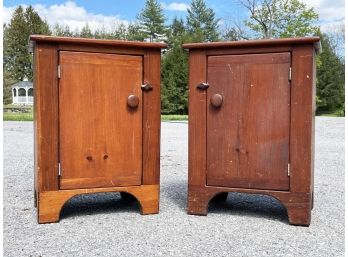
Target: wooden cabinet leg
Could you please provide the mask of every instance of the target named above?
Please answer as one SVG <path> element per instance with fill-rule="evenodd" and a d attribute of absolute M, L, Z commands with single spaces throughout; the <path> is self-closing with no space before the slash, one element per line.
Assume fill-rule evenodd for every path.
<path fill-rule="evenodd" d="M 41 223 L 48 223 L 55 222 L 59 221 L 60 215 L 61 210 L 66 201 L 67 201 L 75 194 L 67 194 L 61 193 L 58 191 L 50 191 L 46 192 L 43 192 L 38 195 L 39 199 L 38 206 L 38 222 Z"/>
<path fill-rule="evenodd" d="M 141 207 L 141 214 L 144 215 L 151 214 L 155 214 L 159 213 L 159 199 L 157 198 L 158 199 L 153 199 L 150 201 L 144 201 L 140 203 Z"/>
<path fill-rule="evenodd" d="M 301 203 L 301 204 L 290 204 L 286 206 L 287 211 L 288 215 L 289 223 L 293 225 L 296 225 L 309 226 L 311 221 L 311 205 L 312 203 L 305 204 Z"/>
<path fill-rule="evenodd" d="M 188 198 L 188 208 L 187 210 L 188 214 L 199 215 L 205 216 L 207 215 L 208 207 L 209 202 L 212 196 L 209 192 L 203 190 L 193 189 L 189 189 Z"/>
<path fill-rule="evenodd" d="M 145 215 L 150 214 L 155 214 L 159 213 L 159 186 L 157 185 L 147 185 L 149 186 L 144 186 L 142 190 L 129 192 L 138 200 L 138 201 L 141 207 L 141 214 Z"/>
<path fill-rule="evenodd" d="M 192 201 L 188 201 L 188 208 L 187 210 L 188 214 L 196 215 L 200 215 L 205 216 L 207 215 L 208 204 L 205 200 L 197 198 L 196 200 Z"/>
<path fill-rule="evenodd" d="M 126 187 L 100 188 L 67 190 L 51 191 L 42 192 L 38 194 L 39 199 L 38 204 L 38 223 L 46 223 L 55 222 L 59 221 L 60 215 L 61 210 L 63 206 L 68 200 L 74 196 L 84 194 L 107 192 L 122 192 L 122 195 L 128 198 L 137 199 L 140 204 L 142 214 L 157 214 L 159 211 L 159 185 L 140 185 L 142 186 Z"/>

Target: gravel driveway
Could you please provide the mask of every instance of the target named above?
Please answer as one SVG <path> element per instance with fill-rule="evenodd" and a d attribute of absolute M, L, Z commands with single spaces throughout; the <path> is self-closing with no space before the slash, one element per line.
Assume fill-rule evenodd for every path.
<path fill-rule="evenodd" d="M 229 194 L 227 203 L 214 203 L 209 208 L 208 217 L 186 215 L 187 173 L 187 123 L 162 123 L 161 170 L 161 190 L 160 211 L 158 215 L 140 216 L 137 203 L 130 204 L 122 200 L 118 193 L 102 194 L 75 197 L 68 202 L 62 210 L 60 223 L 38 225 L 36 219 L 36 210 L 33 205 L 33 124 L 29 122 L 4 122 L 4 256 L 48 256 L 147 256 L 248 256 L 316 256 L 344 256 L 344 118 L 317 117 L 316 123 L 315 184 L 315 202 L 310 227 L 300 227 L 288 225 L 286 212 L 280 203 L 271 197 L 255 195 Z"/>

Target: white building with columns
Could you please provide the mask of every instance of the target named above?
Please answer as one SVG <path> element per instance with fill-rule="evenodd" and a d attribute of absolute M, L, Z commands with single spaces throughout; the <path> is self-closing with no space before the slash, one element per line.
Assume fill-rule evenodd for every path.
<path fill-rule="evenodd" d="M 33 105 L 34 100 L 33 87 L 33 83 L 28 81 L 29 80 L 25 79 L 24 80 L 13 85 L 12 84 L 11 90 L 12 88 L 12 103 L 14 104 L 29 105 Z"/>

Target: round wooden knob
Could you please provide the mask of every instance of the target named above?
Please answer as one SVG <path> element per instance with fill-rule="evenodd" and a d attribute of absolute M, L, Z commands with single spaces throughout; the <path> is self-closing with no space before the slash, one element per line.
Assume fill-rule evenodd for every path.
<path fill-rule="evenodd" d="M 129 95 L 127 99 L 127 104 L 129 107 L 134 108 L 138 106 L 139 104 L 139 97 L 134 95 Z"/>
<path fill-rule="evenodd" d="M 213 107 L 217 108 L 221 107 L 222 103 L 223 103 L 223 99 L 222 95 L 218 94 L 214 94 L 211 98 L 210 101 Z"/>

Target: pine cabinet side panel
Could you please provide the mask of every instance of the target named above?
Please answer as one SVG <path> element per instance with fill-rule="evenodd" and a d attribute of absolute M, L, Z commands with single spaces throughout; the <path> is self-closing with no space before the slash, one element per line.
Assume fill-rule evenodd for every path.
<path fill-rule="evenodd" d="M 160 94 L 161 96 L 160 87 L 160 70 L 161 58 L 159 50 L 150 50 L 145 52 L 144 59 L 144 74 L 143 83 L 149 83 L 153 88 L 149 91 L 143 91 L 143 184 L 146 185 L 150 185 L 159 184 L 160 174 L 160 123 L 161 109 Z"/>
<path fill-rule="evenodd" d="M 201 90 L 197 88 L 197 85 L 203 82 L 206 83 L 207 63 L 207 58 L 204 51 L 191 51 L 189 61 L 189 165 L 189 171 L 188 180 L 189 186 L 206 186 L 206 139 L 207 99 L 207 93 L 205 89 Z"/>
<path fill-rule="evenodd" d="M 315 67 L 314 57 L 315 57 L 313 46 L 300 46 L 298 47 L 294 47 L 292 58 L 292 70 L 291 93 L 291 107 L 290 152 L 290 191 L 295 192 L 306 192 L 308 193 L 312 191 L 312 183 L 314 160 L 314 135 L 315 97 L 312 96 L 315 94 L 315 79 L 314 75 Z"/>
<path fill-rule="evenodd" d="M 58 190 L 58 133 L 58 76 L 57 72 L 58 58 L 58 53 L 56 45 L 42 44 L 37 43 L 35 47 L 34 56 L 35 61 L 34 74 L 34 121 L 35 165 L 36 189 L 39 191 L 47 191 Z"/>

